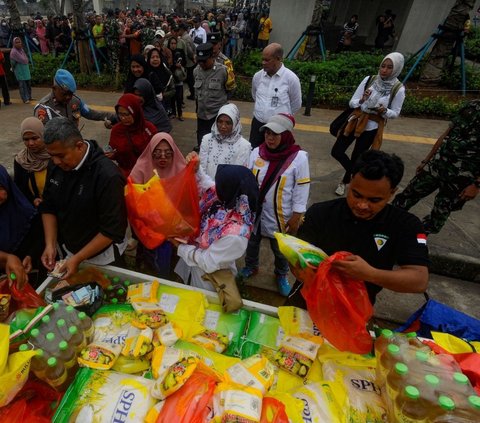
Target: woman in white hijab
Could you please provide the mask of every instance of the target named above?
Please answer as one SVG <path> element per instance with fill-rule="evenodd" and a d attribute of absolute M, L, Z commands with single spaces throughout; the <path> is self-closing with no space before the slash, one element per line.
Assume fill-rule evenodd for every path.
<path fill-rule="evenodd" d="M 200 164 L 206 174 L 208 174 L 214 180 L 217 169 L 217 166 L 221 164 L 227 164 L 247 166 L 251 150 L 251 145 L 241 134 L 242 126 L 240 120 L 240 114 L 236 105 L 232 104 L 226 104 L 220 108 L 210 134 L 205 135 L 200 146 Z"/>
<path fill-rule="evenodd" d="M 377 75 L 365 77 L 356 90 L 349 103 L 350 107 L 354 109 L 348 120 L 347 125 L 341 129 L 330 154 L 345 168 L 345 175 L 335 191 L 337 195 L 344 196 L 346 185 L 350 182 L 352 167 L 359 156 L 365 151 L 371 148 L 379 149 L 382 142 L 384 126 L 387 120 L 397 118 L 400 114 L 405 97 L 405 88 L 398 79 L 404 64 L 404 58 L 401 53 L 395 52 L 387 55 L 382 61 Z M 351 157 L 347 156 L 346 151 L 354 141 L 355 145 Z"/>

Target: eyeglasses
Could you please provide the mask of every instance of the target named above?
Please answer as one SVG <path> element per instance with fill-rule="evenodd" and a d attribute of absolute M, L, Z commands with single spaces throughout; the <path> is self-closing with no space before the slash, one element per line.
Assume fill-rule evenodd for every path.
<path fill-rule="evenodd" d="M 153 154 L 152 152 L 152 157 L 155 159 L 161 158 L 162 157 L 169 158 L 173 157 L 173 150 L 165 150 L 157 149 L 159 150 L 154 150 Z"/>

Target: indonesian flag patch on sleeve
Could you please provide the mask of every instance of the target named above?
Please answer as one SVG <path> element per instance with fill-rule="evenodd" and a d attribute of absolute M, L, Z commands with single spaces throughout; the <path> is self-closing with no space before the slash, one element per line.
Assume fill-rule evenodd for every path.
<path fill-rule="evenodd" d="M 417 234 L 417 242 L 418 244 L 422 244 L 426 245 L 427 243 L 427 235 L 425 234 Z"/>

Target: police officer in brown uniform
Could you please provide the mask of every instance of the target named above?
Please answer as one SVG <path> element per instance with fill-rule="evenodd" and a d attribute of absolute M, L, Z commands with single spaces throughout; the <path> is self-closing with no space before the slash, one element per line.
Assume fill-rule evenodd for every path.
<path fill-rule="evenodd" d="M 81 116 L 90 120 L 100 121 L 104 119 L 106 128 L 110 128 L 112 123 L 116 123 L 117 119 L 115 113 L 103 112 L 97 111 L 89 108 L 87 104 L 79 97 L 74 94 L 76 90 L 76 83 L 72 74 L 65 69 L 58 69 L 55 75 L 53 83 L 52 92 L 41 99 L 34 109 L 34 115 L 38 118 L 45 124 L 53 118 L 63 116 L 74 122 L 78 125 Z"/>
<path fill-rule="evenodd" d="M 220 108 L 227 103 L 227 92 L 226 85 L 228 77 L 228 72 L 226 66 L 216 63 L 213 54 L 213 47 L 211 43 L 205 43 L 199 45 L 196 50 L 196 58 L 198 65 L 194 70 L 195 88 L 195 92 L 197 104 L 197 144 L 199 147 L 203 136 L 211 132 L 211 128 L 215 121 L 216 116 Z"/>

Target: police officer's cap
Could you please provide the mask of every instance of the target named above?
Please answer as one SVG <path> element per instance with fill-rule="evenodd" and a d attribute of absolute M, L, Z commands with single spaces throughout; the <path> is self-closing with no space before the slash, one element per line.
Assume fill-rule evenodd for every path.
<path fill-rule="evenodd" d="M 66 91 L 69 91 L 73 93 L 76 91 L 76 83 L 74 78 L 72 74 L 68 71 L 64 69 L 58 69 L 54 77 L 54 85 L 60 87 Z"/>
<path fill-rule="evenodd" d="M 196 48 L 197 60 L 198 61 L 205 61 L 213 55 L 213 46 L 211 43 L 207 42 L 208 43 L 201 44 Z"/>
<path fill-rule="evenodd" d="M 215 32 L 213 33 L 208 33 L 207 36 L 207 42 L 209 42 L 213 44 L 216 44 L 220 42 L 221 40 L 221 33 L 219 32 Z"/>

